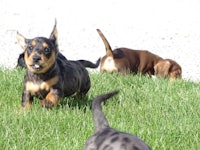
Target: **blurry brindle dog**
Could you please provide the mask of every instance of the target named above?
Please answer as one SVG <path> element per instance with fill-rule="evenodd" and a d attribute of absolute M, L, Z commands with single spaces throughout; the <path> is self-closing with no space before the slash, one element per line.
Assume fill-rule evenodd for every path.
<path fill-rule="evenodd" d="M 89 76 L 87 71 L 80 61 L 69 61 L 59 52 L 57 38 L 57 34 L 56 21 L 53 30 L 49 38 L 41 37 L 37 37 L 32 39 L 28 39 L 21 35 L 22 34 L 17 33 L 17 39 L 20 45 L 24 50 L 24 57 L 25 65 L 27 68 L 26 74 L 24 78 L 24 89 L 22 95 L 22 103 L 21 101 L 22 108 L 30 108 L 33 101 L 33 96 L 37 97 L 41 100 L 40 103 L 42 107 L 50 108 L 54 106 L 59 103 L 62 97 L 73 95 L 72 94 L 76 93 L 81 96 L 84 96 L 89 90 L 91 85 Z"/>
<path fill-rule="evenodd" d="M 86 142 L 83 149 L 86 150 L 151 150 L 151 148 L 142 140 L 138 137 L 134 135 L 117 130 L 110 127 L 108 122 L 102 111 L 101 104 L 104 100 L 105 101 L 118 93 L 118 91 L 114 91 L 112 92 L 98 96 L 93 100 L 92 105 L 92 110 L 94 125 L 95 129 L 94 134 L 89 137 Z"/>

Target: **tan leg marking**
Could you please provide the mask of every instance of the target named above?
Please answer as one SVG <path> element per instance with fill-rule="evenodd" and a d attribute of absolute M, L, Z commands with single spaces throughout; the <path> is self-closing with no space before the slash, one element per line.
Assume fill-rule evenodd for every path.
<path fill-rule="evenodd" d="M 51 89 L 49 93 L 47 95 L 45 99 L 40 102 L 40 105 L 43 107 L 50 108 L 58 104 L 58 103 L 60 99 L 56 94 L 55 96 L 55 90 Z"/>
<path fill-rule="evenodd" d="M 54 77 L 49 80 L 42 82 L 41 84 L 32 82 L 30 81 L 26 82 L 26 90 L 32 94 L 33 94 L 40 91 L 40 90 L 44 90 L 49 91 L 51 87 L 57 83 L 58 81 L 58 77 L 56 76 Z"/>
<path fill-rule="evenodd" d="M 46 91 L 50 90 L 50 88 L 58 82 L 58 77 L 56 76 L 51 79 L 47 81 L 43 82 L 42 83 L 40 86 L 40 90 L 46 90 Z"/>

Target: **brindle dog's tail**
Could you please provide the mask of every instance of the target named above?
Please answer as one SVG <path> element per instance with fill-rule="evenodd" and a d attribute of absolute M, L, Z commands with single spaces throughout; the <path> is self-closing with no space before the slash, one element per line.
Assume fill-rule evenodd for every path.
<path fill-rule="evenodd" d="M 120 91 L 115 91 L 102 95 L 98 96 L 93 100 L 92 105 L 93 121 L 94 121 L 95 131 L 96 132 L 98 131 L 106 128 L 109 127 L 109 124 L 103 112 L 102 111 L 101 102 L 102 102 L 117 94 Z"/>
<path fill-rule="evenodd" d="M 112 49 L 109 43 L 103 34 L 100 30 L 101 29 L 96 29 L 98 33 L 103 41 L 106 49 L 106 56 L 114 57 L 113 56 L 113 54 Z"/>
<path fill-rule="evenodd" d="M 95 64 L 89 61 L 85 60 L 78 60 L 84 67 L 95 68 L 97 68 L 99 66 L 101 58 L 99 58 L 96 62 Z"/>

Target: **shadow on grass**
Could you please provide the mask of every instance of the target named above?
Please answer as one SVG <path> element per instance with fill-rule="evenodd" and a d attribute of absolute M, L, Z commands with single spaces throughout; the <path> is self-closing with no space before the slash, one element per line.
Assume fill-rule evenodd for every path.
<path fill-rule="evenodd" d="M 75 95 L 72 96 L 63 98 L 60 102 L 56 107 L 56 109 L 64 108 L 69 109 L 67 108 L 74 109 L 80 109 L 84 110 L 84 113 L 85 111 L 88 106 L 91 110 L 92 99 L 88 97 L 90 96 L 86 95 L 86 96 L 80 98 L 79 96 Z"/>

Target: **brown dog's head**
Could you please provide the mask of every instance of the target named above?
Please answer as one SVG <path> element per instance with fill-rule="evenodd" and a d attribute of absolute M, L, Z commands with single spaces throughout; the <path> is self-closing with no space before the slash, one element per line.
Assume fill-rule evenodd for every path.
<path fill-rule="evenodd" d="M 100 67 L 100 71 L 103 72 L 110 72 L 108 73 L 114 72 L 118 72 L 118 69 L 114 59 L 113 52 L 109 43 L 103 34 L 98 28 L 97 31 L 104 43 L 106 50 L 106 54 L 103 58 L 102 56 Z"/>
<path fill-rule="evenodd" d="M 23 36 L 17 32 L 17 39 L 19 44 L 22 48 L 24 51 L 24 59 L 27 67 L 31 72 L 39 74 L 47 72 L 55 62 L 56 56 L 58 52 L 57 35 L 57 34 L 56 21 L 52 32 L 49 38 L 41 37 L 37 37 L 32 39 L 28 39 Z"/>
<path fill-rule="evenodd" d="M 182 71 L 181 67 L 178 63 L 173 60 L 169 59 L 162 59 L 164 60 L 160 60 L 154 67 L 155 73 L 156 76 L 165 78 L 169 78 L 171 80 L 178 79 L 182 79 Z"/>

